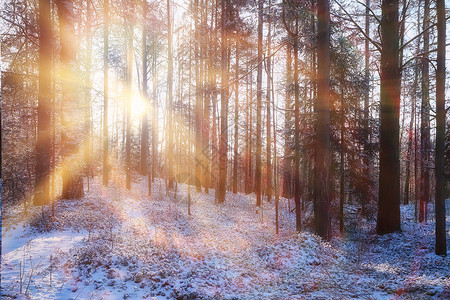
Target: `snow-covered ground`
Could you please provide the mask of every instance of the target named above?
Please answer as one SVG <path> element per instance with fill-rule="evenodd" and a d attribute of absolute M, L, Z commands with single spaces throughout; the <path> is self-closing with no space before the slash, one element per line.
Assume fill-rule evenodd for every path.
<path fill-rule="evenodd" d="M 25 218 L 21 206 L 3 212 L 3 249 L 1 281 L 3 298 L 60 299 L 338 299 L 346 298 L 365 299 L 407 299 L 450 298 L 450 257 L 443 258 L 434 254 L 434 209 L 430 205 L 430 222 L 426 225 L 417 225 L 414 221 L 414 206 L 402 206 L 402 232 L 381 236 L 374 235 L 374 221 L 363 221 L 355 216 L 354 207 L 347 207 L 347 233 L 327 243 L 306 230 L 299 235 L 295 233 L 295 215 L 288 212 L 287 199 L 280 199 L 280 235 L 275 234 L 274 204 L 264 201 L 263 211 L 255 212 L 255 195 L 227 194 L 227 201 L 219 206 L 214 203 L 214 191 L 198 193 L 192 188 L 191 217 L 187 212 L 187 186 L 180 184 L 177 194 L 166 195 L 164 181 L 158 179 L 153 185 L 153 197 L 147 197 L 146 178 L 141 178 L 133 183 L 131 192 L 114 182 L 107 188 L 102 187 L 100 179 L 94 181 L 83 199 L 59 201 L 55 206 L 55 217 L 51 218 L 50 206 L 46 209 L 44 222 L 40 208 L 33 208 Z M 450 231 L 450 201 L 447 199 L 447 239 Z"/>

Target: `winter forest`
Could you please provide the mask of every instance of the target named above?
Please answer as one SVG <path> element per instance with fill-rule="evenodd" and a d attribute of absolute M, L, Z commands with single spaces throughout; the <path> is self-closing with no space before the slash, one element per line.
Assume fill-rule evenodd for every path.
<path fill-rule="evenodd" d="M 1 71 L 1 299 L 450 299 L 450 287 L 450 137 L 450 0 L 1 0 L 0 5 Z"/>

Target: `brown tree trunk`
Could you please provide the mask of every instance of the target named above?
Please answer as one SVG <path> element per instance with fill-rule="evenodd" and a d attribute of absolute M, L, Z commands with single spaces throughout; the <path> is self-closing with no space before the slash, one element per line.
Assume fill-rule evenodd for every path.
<path fill-rule="evenodd" d="M 233 193 L 235 194 L 237 193 L 238 173 L 238 130 L 239 126 L 238 122 L 239 118 L 238 119 L 239 111 L 239 37 L 236 37 L 236 53 L 235 76 L 235 101 L 234 134 L 234 151 L 233 174 Z"/>
<path fill-rule="evenodd" d="M 133 77 L 132 78 L 133 54 L 134 50 L 133 43 L 133 27 L 132 22 L 127 22 L 127 60 L 127 77 L 126 81 L 127 85 L 126 100 L 126 156 L 126 189 L 131 189 L 131 128 L 131 124 L 132 120 L 131 117 L 132 87 L 132 83 Z M 132 12 L 130 12 L 130 19 L 132 15 Z M 131 6 L 131 11 L 133 8 Z"/>
<path fill-rule="evenodd" d="M 223 0 L 221 3 L 222 16 L 221 25 L 222 40 L 221 38 L 221 109 L 220 122 L 221 120 L 220 129 L 219 152 L 219 176 L 218 185 L 216 191 L 216 198 L 219 203 L 225 202 L 227 167 L 228 161 L 227 157 L 228 145 L 228 124 L 227 120 L 228 114 L 228 71 L 227 73 L 229 56 L 228 55 L 228 42 L 226 25 L 227 26 L 228 9 L 229 1 Z"/>
<path fill-rule="evenodd" d="M 422 69 L 421 88 L 422 93 L 421 118 L 421 125 L 420 129 L 421 137 L 420 159 L 421 163 L 421 176 L 419 216 L 419 222 L 427 222 L 427 205 L 429 201 L 430 187 L 430 153 L 431 149 L 430 140 L 430 124 L 429 117 L 430 111 L 429 88 L 429 64 L 428 60 L 429 42 L 429 30 L 426 30 L 429 25 L 430 4 L 428 0 L 424 0 L 423 30 L 424 30 L 423 36 L 424 44 L 423 50 L 424 54 L 421 64 Z"/>
<path fill-rule="evenodd" d="M 364 173 L 368 176 L 367 184 L 364 189 L 363 192 L 362 206 L 364 214 L 366 213 L 366 206 L 371 200 L 371 158 L 370 143 L 371 145 L 370 134 L 369 120 L 370 114 L 369 110 L 370 90 L 370 77 L 369 62 L 370 56 L 369 41 L 367 38 L 365 41 L 365 80 L 368 86 L 365 92 L 364 99 L 364 118 L 363 123 L 364 141 L 364 168 L 366 169 Z M 366 0 L 365 34 L 370 37 L 370 0 Z"/>
<path fill-rule="evenodd" d="M 36 151 L 35 180 L 35 187 L 33 205 L 43 205 L 49 203 L 50 199 L 50 182 L 51 164 L 50 165 L 51 152 L 51 68 L 48 67 L 51 65 L 52 44 L 50 10 L 50 0 L 40 0 L 39 5 L 39 90 L 37 112 L 37 134 Z"/>
<path fill-rule="evenodd" d="M 267 115 L 266 120 L 266 135 L 267 139 L 266 146 L 266 160 L 267 158 L 266 167 L 266 183 L 267 199 L 270 203 L 271 197 L 271 189 L 272 191 L 271 182 L 272 181 L 271 174 L 271 120 L 270 110 L 271 102 L 271 66 L 271 41 L 271 18 L 270 20 L 271 12 L 271 0 L 269 0 L 269 4 L 267 18 L 268 27 L 267 42 L 267 46 L 268 50 L 267 53 L 266 66 L 267 78 L 266 111 Z"/>
<path fill-rule="evenodd" d="M 329 4 L 328 0 L 318 0 L 317 5 L 318 27 L 317 43 L 318 49 L 317 73 L 318 85 L 317 115 L 316 134 L 317 138 L 316 143 L 315 172 L 315 190 L 317 205 L 315 220 L 316 233 L 326 240 L 331 239 L 330 204 L 330 165 L 331 161 L 330 156 L 330 59 L 330 19 Z"/>
<path fill-rule="evenodd" d="M 167 85 L 167 114 L 168 118 L 167 133 L 167 144 L 166 148 L 167 154 L 167 165 L 168 187 L 169 189 L 173 189 L 174 185 L 174 174 L 173 167 L 174 162 L 173 155 L 173 146 L 174 148 L 173 139 L 173 94 L 172 96 L 173 91 L 172 87 L 173 83 L 173 65 L 172 42 L 172 26 L 170 0 L 167 0 L 167 15 L 168 37 L 168 62 Z"/>
<path fill-rule="evenodd" d="M 262 50 L 263 28 L 263 0 L 258 0 L 258 40 L 257 61 L 258 65 L 257 70 L 257 100 L 256 109 L 257 107 L 256 116 L 256 148 L 255 171 L 255 182 L 256 206 L 261 206 L 261 159 L 262 137 L 261 119 L 262 97 Z"/>
<path fill-rule="evenodd" d="M 291 148 L 291 134 L 290 132 L 292 124 L 291 123 L 292 113 L 289 111 L 292 109 L 292 105 L 291 101 L 293 83 L 292 66 L 292 46 L 289 42 L 287 45 L 286 74 L 286 86 L 285 109 L 284 136 L 285 142 L 284 146 L 283 177 L 283 196 L 286 198 L 292 198 L 291 185 L 291 175 L 292 171 L 291 164 L 291 157 L 292 153 Z"/>
<path fill-rule="evenodd" d="M 62 179 L 63 183 L 62 196 L 63 199 L 72 199 L 81 198 L 84 194 L 83 179 L 80 173 L 81 168 L 80 163 L 80 155 L 78 147 L 80 135 L 83 131 L 82 124 L 78 121 L 82 119 L 82 112 L 77 104 L 76 97 L 78 86 L 76 82 L 75 66 L 77 49 L 74 45 L 73 40 L 75 33 L 74 27 L 75 23 L 75 18 L 72 0 L 61 0 L 57 1 L 61 40 L 60 57 L 62 68 L 62 97 L 63 109 L 61 117 L 62 129 L 61 133 L 62 153 L 65 167 L 64 167 Z"/>
<path fill-rule="evenodd" d="M 147 72 L 148 67 L 147 48 L 147 30 L 146 26 L 147 6 L 147 0 L 142 0 L 143 17 L 142 42 L 142 81 L 142 93 L 146 103 L 147 103 L 148 99 L 148 79 Z M 149 139 L 148 109 L 146 109 L 142 112 L 141 119 L 141 133 L 140 172 L 141 175 L 147 175 L 148 169 L 148 161 Z"/>
<path fill-rule="evenodd" d="M 445 50 L 446 37 L 445 0 L 436 0 L 437 16 L 437 33 L 438 37 L 437 60 L 436 83 L 436 140 L 435 175 L 436 183 L 435 203 L 436 225 L 436 236 L 435 253 L 438 255 L 447 255 L 446 236 L 446 224 L 445 191 L 444 162 L 445 140 L 445 73 L 445 62 L 446 48 Z"/>
<path fill-rule="evenodd" d="M 399 121 L 400 87 L 399 50 L 399 23 L 398 18 L 399 0 L 382 0 L 381 38 L 382 42 L 381 61 L 380 88 L 380 104 L 381 108 L 380 113 L 380 164 L 378 205 L 377 234 L 384 234 L 401 230 L 400 225 L 400 178 L 399 147 Z"/>
<path fill-rule="evenodd" d="M 104 69 L 104 96 L 103 119 L 103 185 L 106 186 L 108 185 L 109 161 L 109 149 L 108 126 L 108 109 L 109 87 L 108 83 L 109 75 L 108 76 L 109 68 L 109 61 L 108 57 L 109 47 L 109 0 L 104 0 L 104 24 L 103 33 L 104 51 L 103 55 Z"/>

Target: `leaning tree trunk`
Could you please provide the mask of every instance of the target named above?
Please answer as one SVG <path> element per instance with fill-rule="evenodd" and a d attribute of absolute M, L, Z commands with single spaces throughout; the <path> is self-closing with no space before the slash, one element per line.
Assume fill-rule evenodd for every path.
<path fill-rule="evenodd" d="M 385 234 L 400 230 L 400 173 L 399 150 L 399 121 L 400 87 L 399 48 L 399 25 L 398 16 L 399 0 L 382 0 L 382 7 L 381 34 L 382 45 L 381 58 L 380 93 L 380 163 L 377 228 L 377 234 Z"/>

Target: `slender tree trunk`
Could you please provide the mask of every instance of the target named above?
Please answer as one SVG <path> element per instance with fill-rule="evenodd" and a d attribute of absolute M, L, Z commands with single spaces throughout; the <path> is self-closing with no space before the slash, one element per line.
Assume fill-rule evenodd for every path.
<path fill-rule="evenodd" d="M 239 37 L 236 37 L 236 53 L 235 76 L 235 106 L 234 127 L 234 155 L 233 178 L 233 193 L 235 194 L 237 193 L 238 173 L 238 144 L 239 112 L 239 57 Z"/>
<path fill-rule="evenodd" d="M 427 222 L 427 205 L 429 201 L 430 189 L 430 152 L 431 148 L 430 141 L 430 124 L 429 117 L 430 111 L 429 88 L 429 57 L 428 53 L 429 49 L 429 31 L 425 29 L 429 26 L 430 2 L 429 0 L 424 0 L 423 31 L 424 29 L 423 38 L 424 43 L 423 50 L 423 58 L 421 64 L 422 69 L 421 88 L 422 93 L 421 118 L 421 125 L 420 129 L 421 137 L 420 159 L 421 163 L 421 179 L 419 215 L 419 222 Z"/>
<path fill-rule="evenodd" d="M 275 202 L 275 218 L 276 234 L 279 234 L 279 200 L 278 177 L 278 171 L 277 148 L 277 139 L 276 130 L 277 126 L 276 111 L 275 100 L 274 83 L 271 79 L 271 86 L 272 100 L 273 112 L 272 110 L 273 118 L 273 145 L 274 149 L 273 154 L 274 186 Z M 272 68 L 271 76 L 273 80 L 274 73 Z"/>
<path fill-rule="evenodd" d="M 363 162 L 364 162 L 365 173 L 368 177 L 367 184 L 363 190 L 363 194 L 362 205 L 363 213 L 366 214 L 366 204 L 371 201 L 371 148 L 370 131 L 369 122 L 370 114 L 369 110 L 370 90 L 370 69 L 369 71 L 370 55 L 369 41 L 367 38 L 365 41 L 365 47 L 364 51 L 365 55 L 365 80 L 368 85 L 365 92 L 364 97 L 364 118 L 363 122 L 364 142 L 364 154 L 365 154 Z M 370 0 L 366 0 L 365 32 L 366 36 L 370 36 Z"/>
<path fill-rule="evenodd" d="M 252 127 L 252 94 L 251 90 L 252 80 L 253 75 L 249 71 L 247 65 L 247 74 L 248 72 L 246 83 L 246 108 L 247 106 L 246 113 L 246 166 L 245 189 L 245 193 L 247 194 L 251 193 L 252 189 L 252 150 L 251 152 L 252 146 L 251 139 L 252 133 L 251 135 Z"/>
<path fill-rule="evenodd" d="M 167 15 L 168 37 L 168 62 L 167 85 L 167 108 L 168 124 L 167 137 L 168 141 L 167 146 L 167 158 L 168 164 L 167 168 L 168 176 L 168 188 L 173 190 L 173 176 L 174 178 L 173 169 L 173 122 L 172 117 L 173 111 L 173 97 L 172 93 L 173 77 L 173 65 L 172 42 L 172 26 L 170 0 L 167 0 Z"/>
<path fill-rule="evenodd" d="M 341 118 L 340 131 L 340 141 L 341 145 L 340 152 L 340 198 L 339 213 L 340 231 L 341 235 L 344 231 L 344 212 L 345 190 L 345 144 L 345 115 L 346 117 L 344 98 L 343 87 L 344 81 L 342 77 L 341 79 L 340 87 L 341 91 L 340 99 L 341 97 L 341 112 L 339 117 Z"/>
<path fill-rule="evenodd" d="M 295 211 L 296 217 L 296 231 L 300 233 L 302 225 L 301 206 L 301 199 L 300 176 L 300 110 L 299 87 L 298 60 L 298 38 L 295 36 L 293 48 L 294 56 L 294 120 L 295 124 L 294 125 L 294 179 L 293 177 L 294 193 Z M 296 20 L 296 28 L 298 28 L 298 20 Z"/>
<path fill-rule="evenodd" d="M 131 121 L 132 123 L 131 114 L 132 90 L 132 84 L 133 76 L 132 78 L 133 54 L 134 50 L 133 43 L 133 27 L 132 22 L 129 22 L 127 30 L 127 83 L 126 106 L 126 189 L 131 189 L 131 126 Z M 130 11 L 130 17 L 133 15 Z"/>
<path fill-rule="evenodd" d="M 202 147 L 201 143 L 202 139 L 202 98 L 201 75 L 201 63 L 199 54 L 200 42 L 199 15 L 199 7 L 198 0 L 194 0 L 194 12 L 195 34 L 194 50 L 195 62 L 195 124 L 196 128 L 195 133 L 195 160 L 196 164 L 195 173 L 195 183 L 197 192 L 201 192 L 202 164 Z"/>
<path fill-rule="evenodd" d="M 108 123 L 108 108 L 109 88 L 108 84 L 109 76 L 109 61 L 108 57 L 109 47 L 109 0 L 104 0 L 104 24 L 103 33 L 104 51 L 103 56 L 104 70 L 104 100 L 103 115 L 104 113 L 103 122 L 103 185 L 106 186 L 108 185 L 109 161 L 109 152 Z"/>
<path fill-rule="evenodd" d="M 229 56 L 228 55 L 228 50 L 227 25 L 228 9 L 229 2 L 226 0 L 222 0 L 221 5 L 222 14 L 221 27 L 222 38 L 221 49 L 221 113 L 220 117 L 221 121 L 219 147 L 219 177 L 218 186 L 216 190 L 216 197 L 218 202 L 221 203 L 225 201 L 226 187 L 226 181 L 228 158 L 227 160 L 228 142 L 228 126 L 227 122 L 228 112 L 228 71 L 227 73 Z"/>
<path fill-rule="evenodd" d="M 257 208 L 261 206 L 261 159 L 262 137 L 261 119 L 262 99 L 262 50 L 263 28 L 263 0 L 258 0 L 258 40 L 257 61 L 258 65 L 257 70 L 257 102 L 256 109 L 257 107 L 256 116 L 256 149 L 255 172 L 255 184 L 256 204 Z"/>
<path fill-rule="evenodd" d="M 210 173 L 209 137 L 210 125 L 210 93 L 209 86 L 211 63 L 211 55 L 209 55 L 208 46 L 210 42 L 210 38 L 208 35 L 205 42 L 201 43 L 201 47 L 200 52 L 203 57 L 208 55 L 208 59 L 203 59 L 203 74 L 202 83 L 203 89 L 202 93 L 203 105 L 203 115 L 202 119 L 203 123 L 202 130 L 202 175 L 201 180 L 205 190 L 205 193 L 208 194 L 210 182 L 209 183 Z M 207 18 L 208 14 L 208 1 L 202 1 L 201 6 L 201 19 L 203 24 L 207 24 L 208 20 Z"/>
<path fill-rule="evenodd" d="M 147 103 L 148 99 L 148 76 L 147 41 L 147 30 L 146 26 L 147 8 L 147 0 L 142 0 L 143 17 L 142 40 L 142 78 L 142 93 L 146 103 Z M 140 171 L 141 175 L 147 175 L 148 169 L 148 161 L 149 139 L 148 109 L 146 109 L 142 112 L 141 119 L 141 136 Z"/>
<path fill-rule="evenodd" d="M 267 115 L 266 119 L 266 135 L 267 139 L 266 152 L 267 161 L 266 166 L 266 181 L 267 199 L 270 203 L 271 197 L 271 180 L 272 182 L 271 173 L 271 121 L 270 110 L 271 102 L 270 98 L 271 98 L 271 56 L 270 58 L 271 52 L 271 18 L 270 20 L 271 12 L 271 0 L 269 0 L 269 4 L 267 18 L 268 27 L 267 42 L 267 47 L 268 49 L 267 54 L 266 65 L 267 71 L 266 69 L 267 75 L 267 93 L 266 97 L 267 105 L 266 111 Z"/>
<path fill-rule="evenodd" d="M 86 5 L 86 11 L 87 17 L 86 24 L 87 34 L 86 41 L 87 39 L 86 52 L 86 79 L 84 89 L 84 109 L 85 113 L 84 115 L 85 135 L 87 140 L 87 144 L 84 148 L 84 156 L 85 168 L 87 183 L 87 189 L 89 192 L 90 186 L 91 162 L 91 158 L 93 142 L 91 128 L 91 96 L 92 84 L 91 80 L 92 50 L 92 45 L 91 22 L 92 17 L 91 14 L 91 2 L 87 0 Z"/>
<path fill-rule="evenodd" d="M 51 140 L 51 68 L 48 67 L 51 65 L 52 44 L 50 10 L 50 0 L 40 0 L 39 5 L 39 88 L 37 112 L 37 134 L 36 151 L 35 180 L 34 205 L 43 205 L 49 203 L 50 197 L 49 191 L 50 189 L 50 177 Z"/>
<path fill-rule="evenodd" d="M 293 83 L 292 66 L 292 46 L 289 42 L 287 45 L 286 74 L 286 87 L 285 110 L 284 135 L 285 141 L 284 147 L 283 175 L 283 196 L 286 198 L 292 198 L 291 187 L 291 175 L 292 171 L 291 164 L 291 157 L 292 153 L 291 148 L 291 133 L 290 133 L 292 124 L 291 123 L 292 113 L 289 111 L 292 109 L 292 105 L 291 100 Z"/>
<path fill-rule="evenodd" d="M 437 60 L 436 83 L 436 146 L 435 151 L 436 155 L 435 160 L 435 178 L 436 182 L 435 203 L 436 225 L 436 236 L 435 253 L 438 255 L 447 255 L 446 236 L 446 225 L 445 190 L 445 182 L 444 167 L 445 163 L 444 159 L 445 145 L 445 86 L 445 61 L 446 49 L 445 50 L 446 37 L 445 1 L 443 0 L 436 0 L 437 16 L 437 33 L 438 37 Z"/>
<path fill-rule="evenodd" d="M 318 96 L 317 105 L 316 158 L 315 162 L 316 172 L 315 182 L 317 207 L 317 212 L 315 220 L 316 233 L 328 241 L 331 237 L 330 206 L 330 165 L 331 161 L 330 154 L 330 57 L 330 19 L 329 4 L 328 0 L 318 0 L 317 4 L 318 26 L 317 44 L 318 48 Z"/>
<path fill-rule="evenodd" d="M 151 174 L 152 182 L 154 182 L 156 171 L 156 166 L 158 165 L 157 158 L 158 133 L 158 104 L 157 81 L 157 43 L 156 38 L 153 42 L 153 64 L 152 68 L 153 70 L 152 74 L 153 78 L 152 86 L 153 100 L 153 105 L 152 109 L 153 113 L 152 122 L 152 155 Z M 151 185 L 148 186 L 151 188 Z"/>
<path fill-rule="evenodd" d="M 399 57 L 399 23 L 398 18 L 399 0 L 382 0 L 382 7 L 381 38 L 382 41 L 380 85 L 380 103 L 381 107 L 380 114 L 380 163 L 377 230 L 378 234 L 384 234 L 401 230 L 400 225 L 400 194 L 399 129 L 400 80 Z"/>

